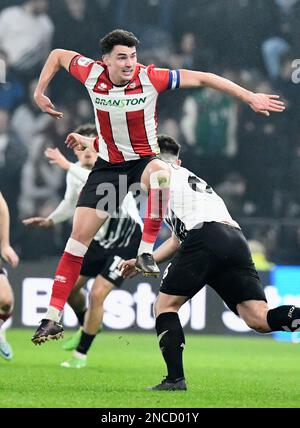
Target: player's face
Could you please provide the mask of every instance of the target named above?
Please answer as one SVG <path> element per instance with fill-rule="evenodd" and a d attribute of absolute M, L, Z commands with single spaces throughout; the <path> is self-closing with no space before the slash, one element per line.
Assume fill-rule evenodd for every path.
<path fill-rule="evenodd" d="M 93 167 L 96 161 L 98 156 L 97 153 L 93 152 L 88 149 L 86 149 L 83 151 L 75 150 L 75 153 L 82 167 L 84 167 L 90 169 Z"/>
<path fill-rule="evenodd" d="M 110 53 L 103 56 L 103 62 L 107 65 L 110 79 L 113 83 L 117 85 L 121 85 L 125 84 L 131 80 L 134 74 L 137 62 L 137 56 L 135 47 L 129 47 L 120 45 L 116 45 Z"/>

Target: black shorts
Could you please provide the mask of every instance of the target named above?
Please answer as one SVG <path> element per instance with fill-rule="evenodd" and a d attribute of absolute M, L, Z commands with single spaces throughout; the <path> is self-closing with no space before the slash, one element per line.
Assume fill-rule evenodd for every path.
<path fill-rule="evenodd" d="M 133 189 L 135 194 L 140 184 L 142 174 L 148 163 L 156 158 L 149 156 L 140 159 L 114 164 L 107 162 L 100 158 L 96 162 L 94 167 L 89 175 L 88 179 L 80 194 L 77 205 L 77 207 L 86 207 L 95 208 L 112 214 L 118 209 L 129 190 L 130 186 L 134 185 Z"/>
<path fill-rule="evenodd" d="M 189 231 L 186 238 L 173 259 L 166 269 L 163 278 L 160 291 L 170 295 L 186 296 L 190 299 L 207 284 L 214 289 L 232 311 L 237 315 L 236 305 L 247 300 L 258 300 L 267 301 L 263 288 L 253 262 L 247 242 L 241 230 L 221 223 L 204 223 L 202 228 Z"/>
<path fill-rule="evenodd" d="M 136 257 L 141 237 L 140 227 L 137 226 L 136 230 L 130 241 L 129 245 L 127 247 L 123 247 L 111 249 L 106 249 L 100 245 L 98 241 L 94 240 L 92 241 L 84 258 L 80 274 L 81 275 L 91 278 L 96 278 L 99 274 L 119 288 L 124 280 L 118 267 L 119 263 L 123 260 L 127 260 Z"/>

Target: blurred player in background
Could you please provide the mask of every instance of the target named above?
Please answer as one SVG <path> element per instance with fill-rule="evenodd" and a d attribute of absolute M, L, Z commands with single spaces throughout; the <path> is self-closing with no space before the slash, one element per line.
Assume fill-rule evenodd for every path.
<path fill-rule="evenodd" d="M 168 260 L 175 254 L 164 273 L 159 294 L 155 304 L 156 330 L 161 351 L 167 367 L 167 377 L 159 384 L 148 389 L 157 391 L 168 390 L 186 390 L 182 357 L 185 341 L 184 333 L 178 315 L 179 308 L 197 293 L 207 284 L 213 288 L 235 314 L 240 316 L 250 328 L 260 333 L 269 333 L 275 331 L 297 331 L 300 326 L 300 308 L 286 305 L 269 310 L 263 288 L 253 262 L 248 244 L 239 226 L 231 217 L 223 201 L 207 183 L 185 168 L 180 167 L 179 152 L 181 147 L 175 140 L 167 136 L 160 136 L 158 139 L 161 151 L 160 157 L 169 164 L 171 173 L 169 206 L 167 212 L 166 221 L 173 233 L 171 237 L 154 252 L 154 257 L 157 263 Z M 128 278 L 135 274 L 135 260 L 122 262 L 123 275 Z"/>
<path fill-rule="evenodd" d="M 254 93 L 243 88 L 226 79 L 213 74 L 186 70 L 159 69 L 152 66 L 147 67 L 137 63 L 136 48 L 139 42 L 132 32 L 121 30 L 114 30 L 101 39 L 102 61 L 95 61 L 73 51 L 57 49 L 51 52 L 43 68 L 35 94 L 35 99 L 41 110 L 58 119 L 64 115 L 60 112 L 56 111 L 51 101 L 45 94 L 47 87 L 60 68 L 64 68 L 74 77 L 86 86 L 93 104 L 98 135 L 97 139 L 84 137 L 76 133 L 69 134 L 66 143 L 71 148 L 78 146 L 82 148 L 88 147 L 98 152 L 99 157 L 80 195 L 73 221 L 73 229 L 56 272 L 49 309 L 43 322 L 38 328 L 31 341 L 36 343 L 59 336 L 61 331 L 58 325 L 63 307 L 79 275 L 83 258 L 93 237 L 102 225 L 109 214 L 118 207 L 130 186 L 140 182 L 148 194 L 148 204 L 145 217 L 143 233 L 136 261 L 136 267 L 147 276 L 158 276 L 159 270 L 153 258 L 153 248 L 168 204 L 170 174 L 167 165 L 155 157 L 158 153 L 156 105 L 158 95 L 165 91 L 178 88 L 196 88 L 207 86 L 224 92 L 248 104 L 254 111 L 267 116 L 272 112 L 281 112 L 285 109 L 278 96 Z M 100 183 L 112 183 L 112 191 L 109 197 L 113 208 L 104 206 L 108 196 L 102 192 L 97 192 Z M 60 280 L 61 276 L 67 279 L 62 288 Z M 120 174 L 125 179 L 120 182 Z"/>
<path fill-rule="evenodd" d="M 82 368 L 87 364 L 87 353 L 102 323 L 104 310 L 103 305 L 105 299 L 114 287 L 120 288 L 124 280 L 118 268 L 119 263 L 126 258 L 135 256 L 140 241 L 143 224 L 138 212 L 135 200 L 130 192 L 125 198 L 117 214 L 108 219 L 94 237 L 85 256 L 79 277 L 67 301 L 74 311 L 81 327 L 75 335 L 64 344 L 63 349 L 68 350 L 74 350 L 72 357 L 61 364 L 63 367 Z M 35 217 L 22 221 L 27 225 L 36 225 L 42 227 L 49 227 L 70 219 L 74 214 L 78 197 L 97 158 L 97 154 L 87 149 L 83 151 L 74 150 L 79 162 L 75 164 L 70 162 L 56 149 L 49 149 L 45 153 L 52 163 L 56 164 L 67 171 L 66 182 L 67 187 L 63 201 L 59 205 L 47 218 Z M 84 136 L 95 136 L 97 131 L 94 125 L 86 125 L 78 128 L 76 132 Z M 86 296 L 82 289 L 90 278 L 95 278 L 89 297 L 89 307 L 86 309 Z"/>
<path fill-rule="evenodd" d="M 0 356 L 7 360 L 11 360 L 13 356 L 12 348 L 6 340 L 5 332 L 2 326 L 6 320 L 7 320 L 12 316 L 14 301 L 13 291 L 7 277 L 7 274 L 2 265 L 0 257 Z M 10 245 L 9 232 L 10 218 L 7 204 L 1 192 L 0 193 L 0 246 L 1 250 L 0 252 L 2 259 L 9 263 L 14 269 L 19 264 L 19 259 L 13 248 Z"/>

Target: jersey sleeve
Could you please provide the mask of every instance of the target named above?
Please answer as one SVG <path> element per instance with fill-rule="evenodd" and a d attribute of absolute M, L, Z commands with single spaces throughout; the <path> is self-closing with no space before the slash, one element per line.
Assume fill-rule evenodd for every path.
<path fill-rule="evenodd" d="M 54 224 L 57 224 L 65 221 L 72 217 L 74 214 L 76 207 L 78 196 L 73 178 L 70 172 L 68 172 L 66 178 L 66 189 L 65 193 L 64 198 L 57 207 L 47 218 L 48 219 L 52 220 Z"/>
<path fill-rule="evenodd" d="M 78 179 L 84 184 L 85 184 L 88 178 L 91 171 L 82 167 L 77 164 L 71 163 L 69 169 L 69 173 Z"/>
<path fill-rule="evenodd" d="M 173 70 L 156 68 L 153 66 L 149 66 L 147 69 L 149 79 L 155 88 L 159 93 L 169 90 L 176 89 L 180 87 L 180 74 L 179 70 Z"/>
<path fill-rule="evenodd" d="M 85 84 L 85 83 L 89 76 L 91 72 L 92 68 L 95 63 L 96 62 L 92 59 L 88 58 L 81 55 L 76 55 L 72 60 L 70 64 L 69 71 L 71 75 L 82 83 Z"/>

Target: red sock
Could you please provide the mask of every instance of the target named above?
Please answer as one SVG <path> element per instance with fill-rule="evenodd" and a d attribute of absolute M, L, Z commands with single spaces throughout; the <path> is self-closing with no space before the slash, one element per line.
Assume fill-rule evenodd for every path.
<path fill-rule="evenodd" d="M 83 257 L 75 256 L 67 252 L 64 252 L 62 257 L 57 268 L 54 281 L 50 303 L 50 306 L 54 307 L 61 311 L 63 309 L 71 291 L 80 273 L 81 268 L 83 261 Z"/>
<path fill-rule="evenodd" d="M 169 199 L 169 195 L 170 191 L 168 187 L 163 189 L 151 189 L 148 195 L 148 199 L 146 212 L 144 222 L 144 227 L 142 237 L 142 241 L 150 243 L 154 243 L 156 240 L 158 234 L 165 214 L 167 209 Z"/>

